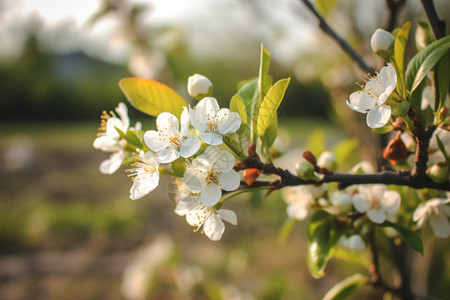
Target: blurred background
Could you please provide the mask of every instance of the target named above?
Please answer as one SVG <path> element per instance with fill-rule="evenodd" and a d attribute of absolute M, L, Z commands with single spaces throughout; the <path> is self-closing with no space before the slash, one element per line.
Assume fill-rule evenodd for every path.
<path fill-rule="evenodd" d="M 355 271 L 354 267 L 333 261 L 327 268 L 327 276 L 320 280 L 313 279 L 306 270 L 304 224 L 300 223 L 285 242 L 279 242 L 279 231 L 286 218 L 284 201 L 278 192 L 267 198 L 257 192 L 228 202 L 226 207 L 237 212 L 239 226 L 227 225 L 221 242 L 212 242 L 192 229 L 183 218 L 173 213 L 174 205 L 168 198 L 169 184 L 165 178 L 155 192 L 137 202 L 129 199 L 130 180 L 122 169 L 113 175 L 101 175 L 97 166 L 109 155 L 92 149 L 102 110 L 113 110 L 120 101 L 127 101 L 118 88 L 118 81 L 125 77 L 144 77 L 160 81 L 172 87 L 187 100 L 186 83 L 191 74 L 200 73 L 210 78 L 214 85 L 214 95 L 222 106 L 227 106 L 239 81 L 257 76 L 261 43 L 272 54 L 271 73 L 275 80 L 288 77 L 292 79 L 279 113 L 280 137 L 286 149 L 286 158 L 276 163 L 289 168 L 306 148 L 318 154 L 323 150 L 347 148 L 343 172 L 362 158 L 373 160 L 379 149 L 369 131 L 355 123 L 363 124 L 365 117 L 346 109 L 345 101 L 349 93 L 354 90 L 362 72 L 334 43 L 318 29 L 317 22 L 301 2 L 296 0 L 258 1 L 232 0 L 97 0 L 82 1 L 70 0 L 0 0 L 0 160 L 0 299 L 318 299 L 338 281 Z M 336 1 L 336 5 L 327 15 L 327 20 L 373 66 L 379 69 L 384 63 L 370 50 L 369 39 L 376 28 L 389 26 L 385 0 Z M 408 20 L 425 20 L 419 1 L 401 1 L 394 26 L 398 27 Z M 128 106 L 132 123 L 142 121 L 145 129 L 152 129 L 155 120 Z M 436 1 L 440 17 L 449 22 L 450 8 L 446 0 Z M 376 291 L 363 289 L 359 294 L 376 299 L 380 296 Z M 409 42 L 414 43 L 414 22 Z M 362 147 L 355 138 L 362 138 Z"/>

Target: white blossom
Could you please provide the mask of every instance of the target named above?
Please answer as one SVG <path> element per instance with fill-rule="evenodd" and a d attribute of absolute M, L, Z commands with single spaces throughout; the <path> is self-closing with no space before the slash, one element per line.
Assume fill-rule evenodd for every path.
<path fill-rule="evenodd" d="M 288 205 L 286 209 L 287 215 L 291 218 L 299 220 L 305 220 L 309 214 L 317 199 L 322 196 L 327 189 L 327 184 L 323 184 L 318 186 L 310 185 L 304 185 L 292 187 L 285 188 L 283 192 L 284 197 L 285 201 Z"/>
<path fill-rule="evenodd" d="M 450 234 L 450 226 L 449 222 L 450 212 L 450 206 L 448 205 L 450 202 L 450 198 L 434 198 L 424 203 L 420 204 L 415 211 L 413 215 L 413 221 L 417 222 L 417 227 L 421 228 L 429 221 L 435 235 L 440 238 L 447 238 Z"/>
<path fill-rule="evenodd" d="M 212 97 L 207 97 L 198 102 L 195 108 L 190 108 L 190 117 L 191 123 L 200 133 L 200 139 L 206 143 L 212 145 L 217 145 L 222 144 L 223 140 L 222 134 L 235 133 L 241 125 L 241 118 L 237 112 L 230 112 L 230 110 L 226 108 L 220 109 L 216 99 Z"/>
<path fill-rule="evenodd" d="M 386 220 L 389 214 L 397 211 L 400 205 L 401 199 L 400 195 L 397 191 L 387 190 L 386 185 L 378 184 L 372 185 L 362 185 L 358 186 L 358 193 L 353 196 L 353 204 L 357 211 L 362 213 L 366 213 L 369 219 L 374 223 L 381 224 Z"/>
<path fill-rule="evenodd" d="M 93 147 L 106 152 L 112 152 L 109 158 L 104 161 L 100 164 L 100 172 L 106 174 L 111 174 L 118 170 L 125 158 L 125 154 L 124 148 L 127 143 L 125 140 L 121 139 L 119 134 L 116 129 L 116 127 L 125 133 L 128 129 L 130 124 L 126 105 L 121 102 L 115 110 L 118 115 L 118 118 L 112 111 L 109 115 L 104 110 L 102 117 L 102 123 L 100 129 L 99 136 L 94 140 Z"/>
<path fill-rule="evenodd" d="M 210 80 L 206 77 L 200 74 L 194 74 L 188 78 L 188 83 L 187 87 L 189 95 L 193 98 L 199 100 L 204 99 L 202 98 L 207 97 L 211 96 L 213 86 Z"/>
<path fill-rule="evenodd" d="M 142 155 L 137 155 L 136 158 L 135 167 L 126 171 L 130 173 L 129 175 L 133 180 L 133 184 L 130 190 L 130 199 L 135 200 L 141 198 L 146 195 L 152 191 L 158 186 L 159 182 L 159 163 L 155 156 L 152 152 L 148 151 L 148 152 Z"/>
<path fill-rule="evenodd" d="M 373 51 L 376 52 L 379 50 L 387 51 L 390 46 L 394 43 L 395 39 L 395 38 L 391 33 L 379 28 L 374 33 L 371 38 L 370 44 Z"/>
<path fill-rule="evenodd" d="M 184 180 L 185 184 L 192 192 L 197 193 L 201 192 L 200 200 L 206 206 L 211 207 L 218 203 L 222 194 L 221 190 L 232 191 L 237 189 L 240 184 L 240 176 L 233 168 L 235 161 L 234 156 L 229 152 L 225 150 L 222 150 L 215 146 L 208 146 L 203 154 L 194 159 L 190 165 L 189 164 L 184 175 Z"/>
<path fill-rule="evenodd" d="M 186 216 L 186 220 L 189 225 L 196 227 L 195 231 L 198 231 L 203 225 L 202 231 L 208 238 L 214 241 L 220 240 L 225 229 L 225 226 L 222 220 L 224 220 L 234 225 L 237 225 L 237 219 L 236 215 L 233 211 L 225 209 L 219 209 L 217 210 L 213 207 L 204 206 L 199 196 L 189 196 L 180 200 L 177 204 L 174 212 L 181 216 Z"/>
<path fill-rule="evenodd" d="M 391 115 L 391 108 L 387 105 L 384 104 L 397 85 L 397 76 L 394 68 L 390 63 L 388 65 L 382 68 L 378 76 L 370 77 L 365 86 L 361 86 L 362 90 L 352 93 L 347 101 L 347 105 L 354 110 L 361 113 L 367 113 L 366 122 L 369 127 L 374 128 L 380 128 L 387 124 Z"/>
<path fill-rule="evenodd" d="M 358 251 L 356 252 L 363 251 L 366 247 L 366 246 L 361 236 L 357 234 L 355 234 L 348 237 L 342 236 L 339 241 L 340 246 L 347 250 L 352 251 Z"/>
<path fill-rule="evenodd" d="M 166 112 L 159 114 L 156 121 L 158 131 L 151 130 L 146 132 L 144 135 L 144 141 L 152 151 L 156 152 L 156 159 L 161 163 L 168 163 L 175 160 L 181 156 L 187 158 L 194 155 L 200 149 L 201 143 L 198 137 L 194 135 L 188 137 L 189 131 L 189 114 L 187 109 L 185 106 L 180 118 L 180 123 L 178 120 L 173 114 Z"/>
<path fill-rule="evenodd" d="M 346 192 L 342 191 L 334 191 L 330 196 L 330 201 L 332 205 L 336 207 L 346 211 L 351 209 L 353 196 L 350 194 Z"/>
<path fill-rule="evenodd" d="M 321 154 L 317 160 L 317 165 L 322 168 L 328 169 L 330 171 L 334 171 L 334 168 L 335 170 L 337 164 L 337 160 L 336 156 L 333 152 L 329 151 L 326 151 L 322 153 Z"/>

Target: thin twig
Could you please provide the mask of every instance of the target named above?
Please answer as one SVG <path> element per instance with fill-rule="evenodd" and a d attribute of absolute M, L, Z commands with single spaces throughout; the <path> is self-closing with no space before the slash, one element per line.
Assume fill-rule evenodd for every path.
<path fill-rule="evenodd" d="M 431 28 L 436 39 L 437 40 L 441 38 L 445 37 L 446 33 L 445 34 L 446 28 L 446 24 L 444 20 L 439 19 L 434 5 L 433 0 L 421 0 L 422 5 L 424 9 L 428 20 L 431 26 Z"/>
<path fill-rule="evenodd" d="M 406 0 L 386 0 L 387 12 L 387 23 L 385 29 L 386 30 L 390 32 L 394 31 L 393 30 L 396 26 L 398 14 L 401 7 L 402 6 L 406 3 Z"/>
<path fill-rule="evenodd" d="M 317 11 L 310 1 L 306 0 L 301 0 L 306 6 L 316 17 L 319 21 L 319 26 L 323 32 L 327 34 L 336 41 L 341 48 L 354 60 L 365 73 L 375 74 L 375 69 L 368 65 L 356 51 L 342 38 L 332 29 L 326 21 Z"/>

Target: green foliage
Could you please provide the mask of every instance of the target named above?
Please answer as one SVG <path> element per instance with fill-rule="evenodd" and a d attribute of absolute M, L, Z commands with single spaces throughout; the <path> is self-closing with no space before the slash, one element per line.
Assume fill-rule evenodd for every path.
<path fill-rule="evenodd" d="M 350 276 L 333 286 L 326 294 L 323 298 L 323 300 L 337 300 L 346 299 L 359 287 L 364 284 L 368 282 L 368 277 L 361 274 L 357 273 Z"/>
<path fill-rule="evenodd" d="M 431 29 L 428 23 L 423 21 L 419 21 L 417 22 L 416 33 L 416 37 L 415 42 L 416 40 L 416 46 L 419 51 L 433 42 L 434 40 L 433 34 Z"/>
<path fill-rule="evenodd" d="M 333 10 L 336 4 L 337 0 L 315 0 L 314 4 L 316 9 L 323 18 L 326 18 Z"/>
<path fill-rule="evenodd" d="M 406 71 L 406 86 L 410 93 L 413 93 L 415 89 L 419 86 L 422 81 L 427 75 L 434 67 L 445 54 L 449 52 L 450 46 L 450 35 L 432 43 L 428 46 L 420 51 L 412 58 L 408 64 Z"/>
<path fill-rule="evenodd" d="M 139 78 L 125 78 L 119 81 L 119 86 L 129 102 L 137 109 L 147 114 L 155 117 L 164 112 L 170 112 L 179 118 L 183 110 L 183 106 L 188 107 L 188 105 L 185 100 L 178 95 L 173 89 L 161 83 L 152 80 Z"/>
<path fill-rule="evenodd" d="M 324 271 L 327 263 L 331 257 L 331 251 L 337 242 L 340 234 L 335 229 L 333 216 L 323 210 L 317 210 L 314 214 L 309 217 L 307 225 L 307 236 L 308 240 L 307 261 L 308 268 L 311 274 L 315 278 L 320 278 L 325 275 Z"/>
<path fill-rule="evenodd" d="M 450 69 L 450 61 L 449 57 L 450 53 L 447 49 L 447 53 L 442 56 L 436 67 L 437 69 L 434 75 L 435 91 L 435 107 L 434 112 L 438 114 L 443 106 L 447 97 L 449 91 Z"/>
<path fill-rule="evenodd" d="M 423 255 L 423 253 L 424 249 L 422 240 L 420 236 L 415 232 L 405 227 L 398 224 L 387 221 L 386 221 L 380 226 L 386 227 L 390 227 L 394 229 L 399 233 L 402 238 L 408 245 L 410 247 L 415 251 Z"/>
<path fill-rule="evenodd" d="M 339 142 L 334 146 L 334 148 L 333 152 L 336 156 L 337 162 L 342 163 L 346 163 L 346 165 L 349 161 L 352 165 L 354 162 L 356 151 L 358 149 L 359 143 L 357 139 L 353 138 L 351 139 L 346 139 Z"/>
<path fill-rule="evenodd" d="M 394 51 L 395 65 L 397 69 L 398 85 L 398 89 L 404 98 L 406 98 L 405 80 L 404 75 L 404 69 L 405 51 L 410 29 L 410 22 L 407 22 L 401 29 L 398 33 L 396 37 L 394 47 Z"/>
<path fill-rule="evenodd" d="M 116 130 L 122 138 L 126 140 L 128 144 L 138 149 L 147 150 L 148 150 L 148 148 L 143 140 L 143 132 L 134 130 L 129 130 L 125 133 L 121 130 L 119 128 L 115 127 Z"/>
<path fill-rule="evenodd" d="M 314 129 L 313 131 L 308 138 L 308 139 L 306 143 L 306 149 L 307 149 L 315 155 L 317 156 L 324 151 L 325 151 L 326 147 L 326 138 L 325 133 L 323 129 L 317 128 L 319 129 Z"/>
<path fill-rule="evenodd" d="M 171 164 L 172 169 L 175 174 L 176 177 L 183 177 L 184 174 L 186 170 L 185 158 L 184 158 L 180 156 L 178 159 L 174 160 Z"/>

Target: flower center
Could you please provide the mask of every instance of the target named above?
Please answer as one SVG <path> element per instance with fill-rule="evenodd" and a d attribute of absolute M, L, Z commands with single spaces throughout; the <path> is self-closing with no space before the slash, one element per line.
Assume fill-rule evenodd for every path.
<path fill-rule="evenodd" d="M 368 76 L 363 80 L 367 83 L 364 85 L 360 85 L 364 92 L 368 94 L 370 96 L 375 98 L 379 98 L 384 91 L 383 85 L 382 84 L 378 77 L 377 76 L 378 74 L 377 71 L 375 76 L 373 76 L 368 73 L 366 76 Z"/>
<path fill-rule="evenodd" d="M 371 205 L 371 209 L 376 209 L 380 208 L 380 201 L 377 197 L 373 196 L 372 199 Z"/>
<path fill-rule="evenodd" d="M 137 179 L 141 180 L 148 176 L 152 176 L 157 170 L 156 166 L 151 160 L 146 157 L 142 156 L 136 156 L 135 164 L 135 168 L 126 170 L 126 172 L 130 173 L 127 177 L 131 177 L 133 181 Z"/>
<path fill-rule="evenodd" d="M 211 168 L 207 175 L 206 174 L 205 180 L 206 180 L 208 185 L 211 184 L 216 184 L 218 183 L 218 179 L 219 175 L 218 173 L 214 171 L 215 170 Z"/>

